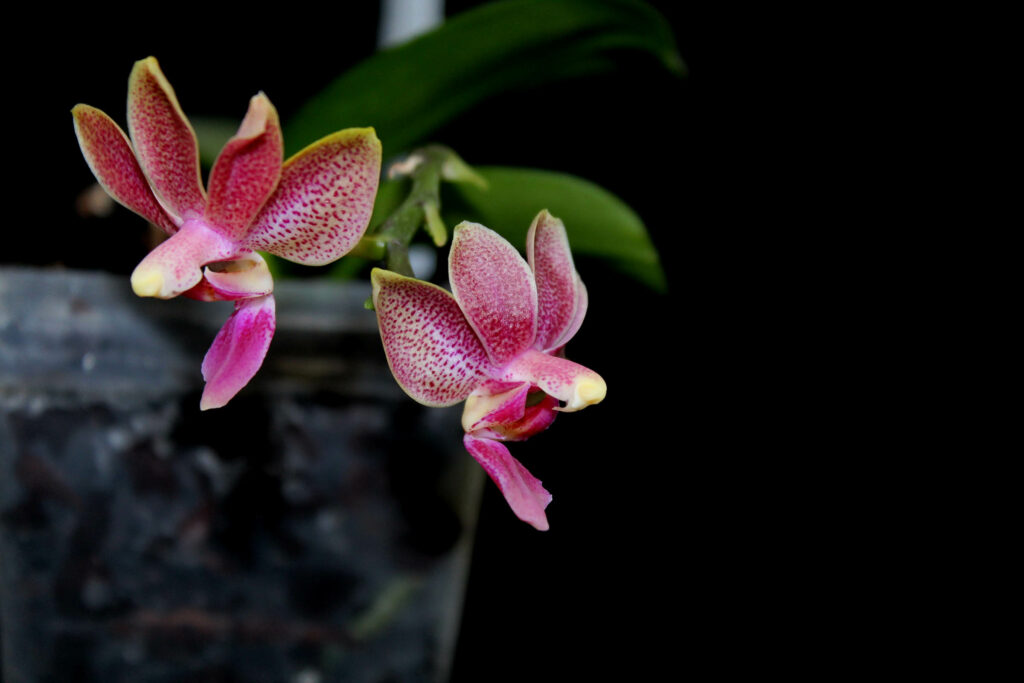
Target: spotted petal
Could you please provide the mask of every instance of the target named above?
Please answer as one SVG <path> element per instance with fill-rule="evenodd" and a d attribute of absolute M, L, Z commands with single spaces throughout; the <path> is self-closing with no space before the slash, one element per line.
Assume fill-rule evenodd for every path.
<path fill-rule="evenodd" d="M 203 361 L 202 371 L 206 384 L 200 403 L 201 411 L 224 406 L 248 383 L 260 368 L 267 352 L 276 327 L 275 303 L 272 295 L 236 301 L 235 310 L 219 332 Z"/>
<path fill-rule="evenodd" d="M 535 274 L 538 297 L 538 326 L 536 348 L 548 351 L 568 341 L 582 322 L 586 298 L 582 297 L 584 304 L 580 310 L 582 284 L 576 272 L 563 222 L 543 210 L 534 220 L 527 235 L 527 255 L 528 261 Z"/>
<path fill-rule="evenodd" d="M 267 97 L 261 93 L 251 99 L 249 109 L 236 134 L 227 143 L 216 160 L 210 174 L 208 202 L 205 215 L 210 224 L 228 237 L 238 240 L 245 235 L 255 217 L 277 186 L 281 173 L 283 154 L 283 143 L 277 112 Z"/>
<path fill-rule="evenodd" d="M 497 365 L 503 365 L 534 344 L 537 328 L 537 292 L 532 271 L 527 263 L 507 241 L 495 232 L 479 224 L 464 222 L 455 227 L 449 259 L 449 275 L 454 296 L 470 324 L 479 337 L 492 361 Z"/>
<path fill-rule="evenodd" d="M 200 175 L 198 144 L 192 127 L 182 111 L 175 94 L 154 57 L 136 62 L 129 79 L 128 116 L 129 131 L 138 160 L 159 202 L 179 225 L 186 220 L 201 215 L 205 205 L 205 198 Z"/>
<path fill-rule="evenodd" d="M 464 445 L 473 457 L 477 460 L 501 491 L 506 500 L 518 518 L 543 531 L 548 530 L 549 526 L 544 510 L 551 501 L 552 496 L 533 475 L 512 456 L 504 444 L 488 439 L 480 439 L 468 434 L 464 438 Z"/>
<path fill-rule="evenodd" d="M 249 248 L 265 251 L 289 260 L 308 265 L 322 265 L 335 260 L 351 250 L 365 232 L 371 216 L 379 180 L 381 160 L 381 144 L 372 128 L 341 130 L 314 143 L 285 162 L 279 185 L 256 219 L 247 241 Z"/>
<path fill-rule="evenodd" d="M 72 109 L 75 129 L 83 154 L 91 170 L 104 190 L 119 203 L 160 227 L 169 234 L 173 234 L 178 228 L 157 202 L 137 160 L 126 135 L 110 117 L 100 110 L 88 105 L 80 104 Z"/>
<path fill-rule="evenodd" d="M 449 406 L 464 400 L 483 379 L 490 368 L 490 363 L 482 346 L 450 293 L 435 285 L 380 269 L 373 269 L 371 276 L 373 287 L 373 299 L 384 349 L 391 369 L 400 386 L 416 401 L 429 406 Z"/>
<path fill-rule="evenodd" d="M 576 290 L 576 302 L 575 311 L 573 319 L 560 336 L 545 350 L 552 353 L 557 353 L 576 333 L 580 329 L 588 307 L 588 294 L 586 288 L 578 274 L 575 276 Z"/>

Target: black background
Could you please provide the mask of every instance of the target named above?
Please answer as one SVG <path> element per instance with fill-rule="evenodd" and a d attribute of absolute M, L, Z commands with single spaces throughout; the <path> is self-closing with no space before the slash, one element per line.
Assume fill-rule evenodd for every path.
<path fill-rule="evenodd" d="M 722 181 L 747 162 L 734 143 L 746 113 L 736 111 L 711 49 L 719 37 L 703 11 L 687 3 L 657 2 L 671 23 L 691 75 L 680 81 L 645 63 L 624 64 L 622 72 L 500 96 L 468 112 L 435 135 L 473 164 L 521 165 L 569 172 L 595 181 L 623 198 L 644 220 L 660 253 L 669 280 L 668 294 L 656 294 L 597 262 L 579 259 L 577 265 L 590 292 L 588 319 L 567 350 L 570 358 L 602 373 L 610 388 L 602 405 L 559 418 L 552 429 L 513 450 L 555 496 L 548 510 L 551 530 L 542 534 L 515 519 L 493 484 L 485 490 L 453 681 L 588 679 L 601 673 L 615 680 L 658 680 L 697 667 L 724 671 L 757 658 L 785 656 L 748 636 L 771 629 L 785 598 L 772 589 L 773 568 L 783 561 L 788 503 L 767 490 L 780 477 L 768 453 L 751 452 L 751 445 L 776 427 L 756 417 L 758 403 L 772 398 L 755 373 L 772 324 L 758 325 L 735 296 L 756 227 L 743 222 L 740 209 L 757 200 Z M 263 89 L 285 119 L 334 76 L 375 51 L 377 3 L 349 3 L 334 16 L 305 16 L 296 12 L 218 20 L 204 15 L 160 18 L 64 16 L 79 31 L 37 53 L 11 56 L 10 82 L 8 163 L 18 178 L 9 197 L 20 218 L 7 226 L 2 262 L 104 269 L 127 274 L 147 251 L 137 219 L 124 210 L 109 219 L 81 220 L 72 199 L 93 181 L 75 141 L 69 110 L 78 102 L 93 104 L 122 121 L 127 77 L 134 60 L 155 55 L 188 114 L 242 118 L 249 96 Z M 480 3 L 448 2 L 449 15 Z"/>

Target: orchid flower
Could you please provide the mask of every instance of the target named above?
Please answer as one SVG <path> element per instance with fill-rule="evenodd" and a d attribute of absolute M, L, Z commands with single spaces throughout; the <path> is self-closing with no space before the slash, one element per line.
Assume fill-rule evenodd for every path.
<path fill-rule="evenodd" d="M 200 409 L 222 407 L 246 385 L 262 365 L 276 325 L 272 276 L 257 249 L 305 265 L 322 265 L 340 258 L 358 242 L 369 224 L 379 179 L 382 147 L 372 128 L 346 129 L 324 137 L 283 163 L 283 141 L 277 112 L 263 92 L 251 98 L 248 111 L 236 134 L 226 144 L 211 169 L 207 190 L 202 186 L 197 138 L 156 58 L 150 57 L 135 63 L 129 80 L 128 137 L 106 113 L 82 103 L 71 110 L 83 155 L 100 184 L 115 200 L 164 230 L 170 237 L 148 254 L 135 268 L 130 281 L 136 295 L 165 299 L 182 295 L 202 301 L 235 301 L 235 310 L 218 333 L 201 366 L 205 384 Z"/>
<path fill-rule="evenodd" d="M 439 407 L 465 402 L 462 420 L 465 447 L 495 482 L 516 515 L 541 531 L 549 528 L 545 510 L 552 497 L 535 477 L 510 454 L 503 441 L 521 441 L 549 427 L 558 412 L 572 412 L 603 400 L 607 385 L 597 373 L 564 358 L 561 352 L 580 327 L 588 304 L 586 291 L 575 269 L 563 223 L 542 210 L 528 230 L 526 261 L 506 239 L 482 225 L 465 222 L 456 226 L 448 261 L 452 294 L 438 286 L 378 268 L 372 272 L 373 298 L 385 353 L 397 382 L 410 397 L 425 405 Z"/>

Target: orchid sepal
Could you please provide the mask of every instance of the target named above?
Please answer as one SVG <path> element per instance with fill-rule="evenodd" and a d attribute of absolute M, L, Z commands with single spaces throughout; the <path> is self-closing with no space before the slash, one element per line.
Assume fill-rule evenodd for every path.
<path fill-rule="evenodd" d="M 485 377 L 485 369 L 490 365 L 486 354 L 451 294 L 438 286 L 376 267 L 371 273 L 373 303 L 377 312 L 381 336 L 390 368 L 402 389 L 416 401 L 432 407 L 450 406 L 463 401 Z"/>
<path fill-rule="evenodd" d="M 565 346 L 575 335 L 582 325 L 589 303 L 589 298 L 587 290 L 577 273 L 575 280 L 576 284 L 575 290 L 576 304 L 573 318 L 560 336 L 552 343 L 542 350 L 548 353 L 560 355 Z"/>
<path fill-rule="evenodd" d="M 276 189 L 282 174 L 283 140 L 276 110 L 267 97 L 261 92 L 250 99 L 249 108 L 237 132 L 225 145 L 210 171 L 209 194 L 205 215 L 206 220 L 231 239 L 240 240 L 246 237 L 255 217 Z"/>
<path fill-rule="evenodd" d="M 101 186 L 114 200 L 158 226 L 169 235 L 177 231 L 177 226 L 157 200 L 139 164 L 127 135 L 109 116 L 100 110 L 85 104 L 78 104 L 72 110 L 76 136 L 88 165 Z"/>
<path fill-rule="evenodd" d="M 495 232 L 479 224 L 464 222 L 455 227 L 449 257 L 449 275 L 453 296 L 493 362 L 497 365 L 506 363 L 531 346 L 535 339 L 537 328 L 537 291 L 532 271 L 513 246 Z"/>
<path fill-rule="evenodd" d="M 198 144 L 193 128 L 184 113 L 173 89 L 153 56 L 135 63 L 129 79 L 128 114 L 128 127 L 135 154 L 157 200 L 178 225 L 191 218 L 202 215 L 206 201 L 206 193 L 201 182 Z"/>
<path fill-rule="evenodd" d="M 538 297 L 538 326 L 535 346 L 547 352 L 567 343 L 580 327 L 587 308 L 586 291 L 576 271 L 563 222 L 543 209 L 534 219 L 527 234 L 527 259 L 536 281 Z"/>

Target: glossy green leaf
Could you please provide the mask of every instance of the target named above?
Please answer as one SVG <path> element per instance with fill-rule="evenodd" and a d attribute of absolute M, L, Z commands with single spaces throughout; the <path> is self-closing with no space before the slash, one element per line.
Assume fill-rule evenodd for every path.
<path fill-rule="evenodd" d="M 392 214 L 405 199 L 409 191 L 409 182 L 403 178 L 391 180 L 385 180 L 380 183 L 375 200 L 373 212 L 369 226 L 369 231 L 372 232 Z"/>
<path fill-rule="evenodd" d="M 237 131 L 239 122 L 228 118 L 206 117 L 193 116 L 189 119 L 199 143 L 200 159 L 203 166 L 207 168 L 211 167 L 217 158 L 225 144 L 232 138 Z"/>
<path fill-rule="evenodd" d="M 627 205 L 612 194 L 595 184 L 572 175 L 540 170 L 518 168 L 475 166 L 475 170 L 488 181 L 489 189 L 485 190 L 469 184 L 447 185 L 454 201 L 446 201 L 442 208 L 449 226 L 463 219 L 481 223 L 501 234 L 522 250 L 531 221 L 542 208 L 564 221 L 573 253 L 605 259 L 617 268 L 660 292 L 666 289 L 666 280 L 653 244 L 641 219 Z"/>
<path fill-rule="evenodd" d="M 345 73 L 307 103 L 286 125 L 284 139 L 290 150 L 298 150 L 330 131 L 353 126 L 374 126 L 389 155 L 405 151 L 422 142 L 440 126 L 487 97 L 566 78 L 611 71 L 624 53 L 647 54 L 670 70 L 683 74 L 685 67 L 677 52 L 669 25 L 652 7 L 634 0 L 505 0 L 489 3 L 449 19 L 441 27 L 406 44 L 378 53 Z"/>

